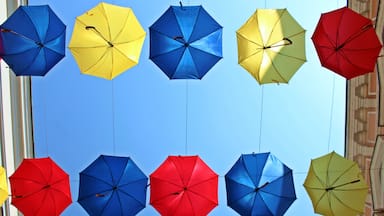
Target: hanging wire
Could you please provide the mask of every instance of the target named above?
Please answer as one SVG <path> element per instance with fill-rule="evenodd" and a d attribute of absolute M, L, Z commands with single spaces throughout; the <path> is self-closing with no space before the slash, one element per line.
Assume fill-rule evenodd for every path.
<path fill-rule="evenodd" d="M 115 81 L 111 80 L 111 97 L 112 103 L 111 107 L 112 111 L 112 146 L 113 154 L 114 156 L 116 152 L 115 137 L 115 108 L 114 91 L 114 82 Z"/>
<path fill-rule="evenodd" d="M 189 101 L 188 96 L 189 96 L 188 87 L 188 79 L 186 79 L 186 83 L 185 88 L 186 86 L 185 93 L 185 99 L 186 97 L 185 102 L 186 100 L 185 105 L 185 110 L 186 116 L 185 121 L 186 119 L 185 124 L 185 155 L 187 155 L 188 151 L 188 99 Z"/>
<path fill-rule="evenodd" d="M 261 85 L 261 94 L 260 111 L 260 116 L 259 120 L 260 118 L 259 125 L 259 143 L 258 150 L 259 154 L 261 150 L 262 132 L 262 128 L 263 112 L 263 108 L 264 98 L 263 100 L 264 96 L 263 97 L 264 93 L 264 87 L 265 86 Z"/>
<path fill-rule="evenodd" d="M 328 147 L 327 152 L 331 151 L 330 150 L 330 147 L 332 131 L 333 112 L 334 106 L 335 89 L 335 75 L 333 75 L 332 88 L 332 90 L 331 95 L 332 93 L 331 99 L 330 114 L 329 123 L 328 140 Z"/>
<path fill-rule="evenodd" d="M 43 99 L 44 118 L 45 132 L 44 130 L 45 135 L 45 139 L 46 155 L 49 156 L 49 152 L 48 137 L 48 129 L 47 122 L 48 124 L 47 119 L 47 97 L 46 92 L 47 92 L 49 91 L 44 91 L 45 93 L 43 95 L 44 98 Z M 46 85 L 45 86 L 46 88 Z"/>

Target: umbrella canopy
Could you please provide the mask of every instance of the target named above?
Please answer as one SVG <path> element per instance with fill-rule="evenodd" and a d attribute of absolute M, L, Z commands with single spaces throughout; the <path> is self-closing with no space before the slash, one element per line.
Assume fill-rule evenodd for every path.
<path fill-rule="evenodd" d="M 315 212 L 320 214 L 332 216 L 345 215 L 353 215 L 362 214 L 364 210 L 365 200 L 367 196 L 368 187 L 362 176 L 361 172 L 356 162 L 348 160 L 334 152 L 333 152 L 312 160 L 310 166 L 307 176 L 304 183 L 304 186 L 312 202 Z"/>
<path fill-rule="evenodd" d="M 6 173 L 4 167 L 0 167 L 0 205 L 2 205 L 8 198 L 9 194 L 8 189 L 7 178 Z"/>
<path fill-rule="evenodd" d="M 24 159 L 17 169 L 9 178 L 11 187 L 12 199 L 11 203 L 26 216 L 44 215 L 57 216 L 61 214 L 61 213 L 72 201 L 69 182 L 69 175 L 62 170 L 53 160 L 49 158 Z"/>
<path fill-rule="evenodd" d="M 166 216 L 178 215 L 189 216 L 206 216 L 212 209 L 218 205 L 218 175 L 213 171 L 197 156 L 169 156 L 150 176 L 150 203 L 161 215 Z"/>
<path fill-rule="evenodd" d="M 3 47 L 0 51 L 0 55 L 17 76 L 22 75 L 43 76 L 65 56 L 65 34 L 66 27 L 48 5 L 42 5 L 40 6 L 20 6 L 0 27 L 0 36 L 3 42 Z"/>
<path fill-rule="evenodd" d="M 75 59 L 82 73 L 111 80 L 128 69 L 138 64 L 142 48 L 146 33 L 138 21 L 132 10 L 132 9 L 102 2 L 85 13 L 77 17 L 75 22 L 73 31 L 69 45 L 69 48 Z"/>
<path fill-rule="evenodd" d="M 322 65 L 327 68 L 348 79 L 374 71 L 377 58 L 382 47 L 374 28 L 371 20 L 361 15 L 346 7 L 322 14 L 313 34 L 312 39 Z"/>
<path fill-rule="evenodd" d="M 171 79 L 201 79 L 222 57 L 222 27 L 206 12 L 202 6 L 171 6 L 150 28 L 150 59 Z"/>
<path fill-rule="evenodd" d="M 135 215 L 146 206 L 146 192 L 148 179 L 142 171 L 138 167 L 130 157 L 122 157 L 101 155 L 99 157 L 80 173 L 80 181 L 78 203 L 87 211 L 89 215 L 107 216 L 112 215 L 120 215 L 124 216 L 129 215 Z"/>
<path fill-rule="evenodd" d="M 259 84 L 274 83 L 287 83 L 306 60 L 305 51 L 305 31 L 290 14 L 286 9 L 257 9 L 255 13 L 237 31 L 238 59 L 238 63 L 252 75 L 257 80 Z"/>
<path fill-rule="evenodd" d="M 285 165 L 273 155 L 269 153 L 261 153 L 257 154 L 242 154 L 225 176 L 226 187 L 227 191 L 227 204 L 233 209 L 241 215 L 253 215 L 251 216 L 261 215 L 265 216 L 272 215 L 283 215 L 290 206 L 296 199 L 293 179 L 292 170 Z"/>

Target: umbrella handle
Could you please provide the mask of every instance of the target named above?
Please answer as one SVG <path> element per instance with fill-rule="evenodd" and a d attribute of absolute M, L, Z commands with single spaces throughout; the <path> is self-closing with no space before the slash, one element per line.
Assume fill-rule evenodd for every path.
<path fill-rule="evenodd" d="M 112 42 L 108 41 L 96 28 L 95 26 L 86 26 L 85 28 L 86 30 L 90 30 L 91 29 L 95 31 L 97 35 L 101 37 L 105 42 L 107 42 L 110 47 L 113 47 L 114 46 Z"/>
<path fill-rule="evenodd" d="M 284 41 L 284 43 L 282 44 L 272 45 L 268 46 L 264 46 L 263 49 L 267 49 L 276 47 L 283 46 L 292 45 L 293 43 L 293 41 L 288 38 L 284 37 L 283 37 L 282 41 Z M 286 42 L 288 43 L 285 43 Z"/>
<path fill-rule="evenodd" d="M 356 180 L 342 184 L 330 187 L 325 188 L 325 189 L 327 192 L 331 190 L 333 190 L 339 187 L 341 187 L 349 184 L 353 184 L 361 181 L 359 180 L 361 179 L 358 179 Z"/>
<path fill-rule="evenodd" d="M 292 45 L 293 43 L 293 41 L 288 38 L 284 37 L 283 40 L 288 42 L 289 43 L 284 45 Z"/>

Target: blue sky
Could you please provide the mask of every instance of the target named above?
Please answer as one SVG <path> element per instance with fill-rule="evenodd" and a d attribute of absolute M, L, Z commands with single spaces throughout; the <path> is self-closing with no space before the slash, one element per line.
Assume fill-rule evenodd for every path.
<path fill-rule="evenodd" d="M 131 157 L 147 176 L 154 171 L 165 159 L 168 155 L 199 155 L 219 176 L 219 206 L 212 211 L 210 215 L 237 215 L 233 210 L 227 207 L 224 176 L 242 153 L 271 152 L 293 170 L 297 199 L 285 215 L 314 215 L 311 203 L 302 185 L 309 167 L 310 160 L 334 150 L 344 155 L 345 109 L 346 80 L 321 66 L 310 37 L 322 12 L 326 12 L 345 5 L 345 1 L 336 0 L 310 1 L 289 0 L 255 1 L 243 0 L 219 2 L 215 1 L 184 1 L 184 5 L 202 5 L 205 9 L 223 28 L 223 57 L 202 80 L 169 80 L 154 63 L 149 60 L 149 26 L 171 5 L 179 5 L 178 1 L 138 0 L 116 0 L 106 2 L 123 6 L 131 7 L 147 34 L 139 64 L 111 81 L 81 74 L 70 52 L 66 49 L 66 57 L 61 61 L 44 77 L 33 77 L 32 82 L 35 151 L 37 157 L 51 156 L 70 176 L 73 202 L 62 215 L 88 215 L 77 202 L 79 173 L 101 154 Z M 306 45 L 307 61 L 293 77 L 288 84 L 271 84 L 260 86 L 237 62 L 236 30 L 246 21 L 257 8 L 286 8 L 306 30 Z M 80 1 L 70 0 L 63 1 L 53 0 L 29 0 L 29 5 L 49 4 L 67 26 L 67 44 L 69 43 L 75 18 L 100 2 L 95 0 Z M 156 211 L 149 205 L 139 215 L 158 215 Z"/>

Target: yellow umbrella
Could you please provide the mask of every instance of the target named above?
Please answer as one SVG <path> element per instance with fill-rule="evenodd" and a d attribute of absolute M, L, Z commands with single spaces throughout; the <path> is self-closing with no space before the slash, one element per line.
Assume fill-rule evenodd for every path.
<path fill-rule="evenodd" d="M 289 13 L 286 9 L 257 9 L 255 13 L 248 19 L 246 23 L 237 30 L 238 58 L 238 63 L 252 75 L 260 84 L 271 83 L 287 83 L 306 60 L 305 51 L 305 31 Z"/>
<path fill-rule="evenodd" d="M 8 198 L 9 194 L 8 189 L 7 178 L 6 173 L 4 168 L 0 166 L 0 205 L 2 205 Z"/>
<path fill-rule="evenodd" d="M 82 73 L 104 78 L 107 79 L 112 79 L 126 70 L 138 64 L 139 59 L 142 47 L 146 34 L 133 12 L 130 8 L 113 5 L 102 2 L 85 13 L 77 17 L 69 45 L 69 48 L 75 59 Z"/>
<path fill-rule="evenodd" d="M 334 152 L 312 160 L 306 179 L 305 178 L 304 186 L 312 202 L 315 212 L 320 214 L 332 216 L 337 216 L 341 215 L 346 216 L 354 216 L 363 213 L 366 196 L 368 191 L 368 187 L 356 162 L 346 159 Z"/>

